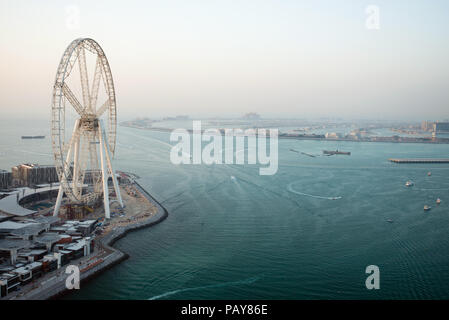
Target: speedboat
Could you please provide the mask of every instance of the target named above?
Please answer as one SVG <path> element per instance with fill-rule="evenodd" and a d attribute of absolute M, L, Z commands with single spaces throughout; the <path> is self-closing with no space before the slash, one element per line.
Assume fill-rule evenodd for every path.
<path fill-rule="evenodd" d="M 410 187 L 414 185 L 414 183 L 413 182 L 409 180 L 409 182 L 408 180 L 405 184 L 406 187 Z"/>
<path fill-rule="evenodd" d="M 437 198 L 436 203 L 438 206 L 441 202 L 441 199 L 439 198 Z"/>
<path fill-rule="evenodd" d="M 387 219 L 386 221 L 390 223 L 391 223 L 395 222 L 391 219 Z"/>
<path fill-rule="evenodd" d="M 428 211 L 432 208 L 430 206 L 426 205 L 424 207 L 424 211 Z"/>

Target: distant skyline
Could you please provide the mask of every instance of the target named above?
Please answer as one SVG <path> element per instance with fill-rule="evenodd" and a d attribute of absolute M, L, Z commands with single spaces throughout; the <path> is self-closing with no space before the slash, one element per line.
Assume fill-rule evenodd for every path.
<path fill-rule="evenodd" d="M 449 18 L 449 2 L 444 0 L 424 1 L 417 0 L 347 1 L 324 0 L 266 1 L 262 0 L 224 1 L 207 0 L 127 1 L 0 1 L 0 105 L 1 117 L 49 117 L 52 88 L 57 67 L 63 51 L 72 40 L 81 37 L 94 38 L 103 48 L 110 63 L 116 88 L 119 121 L 141 116 L 155 118 L 185 114 L 193 118 L 218 117 L 237 117 L 249 112 L 256 112 L 265 118 L 306 118 L 335 117 L 347 119 L 442 120 L 449 118 Z M 368 15 L 365 11 L 370 4 L 379 7 L 379 30 L 366 28 Z"/>

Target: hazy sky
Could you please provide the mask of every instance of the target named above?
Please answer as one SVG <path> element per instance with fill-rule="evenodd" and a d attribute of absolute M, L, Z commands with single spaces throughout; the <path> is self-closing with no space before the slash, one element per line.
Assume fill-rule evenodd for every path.
<path fill-rule="evenodd" d="M 1 117 L 22 115 L 26 116 L 49 117 L 52 88 L 57 66 L 64 50 L 74 38 L 90 37 L 98 41 L 109 59 L 116 87 L 119 121 L 138 116 L 156 117 L 186 114 L 196 117 L 219 116 L 237 116 L 254 110 L 263 116 L 300 117 L 339 116 L 350 118 L 436 119 L 449 117 L 449 1 L 401 0 L 339 0 L 281 1 L 241 0 L 94 1 L 0 1 L 0 103 Z M 366 28 L 367 5 L 377 5 L 380 11 L 380 30 Z"/>

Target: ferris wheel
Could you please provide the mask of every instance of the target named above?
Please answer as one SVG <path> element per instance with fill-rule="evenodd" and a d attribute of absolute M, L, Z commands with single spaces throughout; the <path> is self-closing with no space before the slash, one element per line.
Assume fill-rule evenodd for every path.
<path fill-rule="evenodd" d="M 60 183 L 59 191 L 54 210 L 54 216 L 58 215 L 64 193 L 71 203 L 92 204 L 103 196 L 105 214 L 106 218 L 110 218 L 108 181 L 111 176 L 118 202 L 123 206 L 118 184 L 112 164 L 116 139 L 116 103 L 113 79 L 108 61 L 102 49 L 96 41 L 88 38 L 80 38 L 71 42 L 65 51 L 59 64 L 53 89 L 51 129 L 52 143 L 55 164 Z M 73 121 L 73 130 L 66 130 L 66 126 L 71 127 Z M 89 74 L 92 76 L 90 81 Z"/>

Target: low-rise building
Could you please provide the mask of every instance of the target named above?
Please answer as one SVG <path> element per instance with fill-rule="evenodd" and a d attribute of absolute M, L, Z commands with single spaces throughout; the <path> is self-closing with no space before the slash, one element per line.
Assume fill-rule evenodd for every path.
<path fill-rule="evenodd" d="M 20 284 L 20 279 L 18 274 L 12 273 L 4 273 L 0 275 L 0 297 L 3 297 L 7 295 L 12 291 L 17 289 Z"/>
<path fill-rule="evenodd" d="M 5 170 L 0 169 L 0 189 L 8 189 L 12 184 L 12 173 Z"/>
<path fill-rule="evenodd" d="M 53 255 L 46 255 L 42 260 L 42 272 L 46 273 L 49 272 L 56 270 L 58 267 L 58 258 Z"/>
<path fill-rule="evenodd" d="M 325 135 L 325 138 L 328 139 L 338 139 L 342 137 L 340 133 L 332 132 L 331 133 L 327 132 Z"/>

